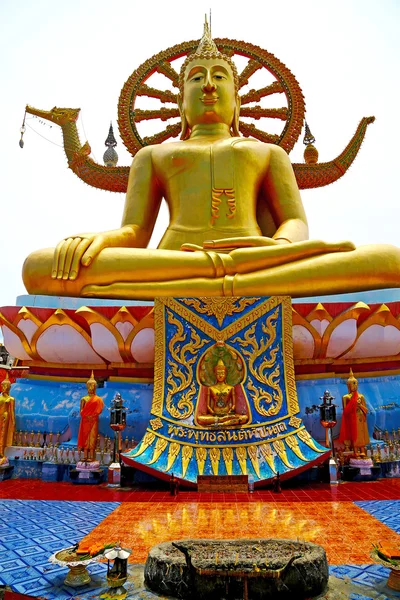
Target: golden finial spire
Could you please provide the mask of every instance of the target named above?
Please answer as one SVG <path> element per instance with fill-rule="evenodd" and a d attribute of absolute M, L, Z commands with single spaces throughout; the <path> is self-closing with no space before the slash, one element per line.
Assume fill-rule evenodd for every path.
<path fill-rule="evenodd" d="M 91 375 L 89 379 L 86 383 L 86 385 L 95 383 L 93 384 L 97 385 L 97 383 L 94 377 L 94 373 L 92 369 Z"/>
<path fill-rule="evenodd" d="M 357 381 L 357 380 L 354 375 L 352 369 L 353 368 L 350 368 L 350 372 L 349 377 L 347 381 L 347 383 L 351 382 L 352 381 Z"/>
<path fill-rule="evenodd" d="M 199 54 L 203 55 L 205 53 L 211 53 L 218 52 L 218 49 L 211 36 L 211 28 L 209 24 L 207 19 L 207 15 L 205 15 L 204 30 L 203 35 L 201 39 L 198 47 L 195 54 Z M 210 14 L 210 25 L 211 23 L 211 12 Z"/>

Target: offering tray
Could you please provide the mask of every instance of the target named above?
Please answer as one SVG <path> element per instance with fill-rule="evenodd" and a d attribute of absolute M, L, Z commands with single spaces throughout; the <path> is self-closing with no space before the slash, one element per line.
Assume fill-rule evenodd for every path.
<path fill-rule="evenodd" d="M 371 558 L 377 563 L 382 565 L 385 567 L 390 569 L 390 574 L 387 583 L 386 582 L 387 587 L 393 590 L 400 591 L 400 561 L 393 561 L 387 560 L 375 549 L 370 552 Z"/>
<path fill-rule="evenodd" d="M 72 547 L 63 549 L 56 552 L 49 558 L 49 562 L 63 566 L 68 566 L 70 569 L 64 581 L 65 584 L 72 587 L 79 587 L 85 585 L 91 581 L 90 575 L 86 567 L 91 563 L 96 562 L 104 558 L 103 552 L 92 557 L 82 560 L 76 552 L 75 546 Z"/>

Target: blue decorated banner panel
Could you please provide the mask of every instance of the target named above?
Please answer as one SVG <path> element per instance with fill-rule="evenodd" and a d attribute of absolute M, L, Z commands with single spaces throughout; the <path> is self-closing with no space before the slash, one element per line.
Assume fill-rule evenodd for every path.
<path fill-rule="evenodd" d="M 253 475 L 255 480 L 267 480 L 279 473 L 293 473 L 319 458 L 327 450 L 312 439 L 298 415 L 299 407 L 295 383 L 293 359 L 291 301 L 287 297 L 253 298 L 214 297 L 214 298 L 157 299 L 155 306 L 156 349 L 154 377 L 154 392 L 149 426 L 139 446 L 124 456 L 125 460 L 140 465 L 195 483 L 198 475 Z"/>

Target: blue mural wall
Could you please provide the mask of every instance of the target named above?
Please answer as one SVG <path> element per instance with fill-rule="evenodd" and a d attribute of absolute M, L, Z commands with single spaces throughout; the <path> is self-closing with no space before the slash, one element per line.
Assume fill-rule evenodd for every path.
<path fill-rule="evenodd" d="M 393 428 L 397 430 L 400 426 L 400 376 L 358 378 L 359 392 L 364 395 L 369 413 L 367 417 L 368 427 L 371 439 L 375 427 L 383 432 L 386 428 L 390 433 Z M 296 385 L 297 389 L 301 414 L 305 426 L 314 439 L 322 442 L 325 438 L 325 432 L 319 421 L 319 412 L 316 408 L 321 402 L 321 397 L 327 388 L 335 398 L 334 402 L 337 406 L 337 414 L 338 422 L 333 431 L 334 438 L 339 437 L 342 414 L 342 396 L 347 393 L 346 378 L 342 379 L 334 378 L 330 379 L 297 381 Z"/>
<path fill-rule="evenodd" d="M 76 445 L 79 417 L 80 398 L 87 393 L 85 383 L 58 382 L 21 379 L 12 386 L 12 394 L 16 400 L 17 429 L 22 431 L 65 432 L 69 426 L 72 434 L 71 444 Z M 153 386 L 149 384 L 106 382 L 103 388 L 98 388 L 97 392 L 105 401 L 105 408 L 100 417 L 99 430 L 102 435 L 114 436 L 109 426 L 109 407 L 112 399 L 117 391 L 121 393 L 130 412 L 127 416 L 127 427 L 122 436 L 139 440 L 143 436 L 149 420 L 153 391 Z M 387 429 L 391 432 L 393 428 L 397 430 L 400 426 L 400 376 L 390 376 L 371 378 L 359 378 L 359 391 L 365 396 L 369 413 L 367 419 L 371 438 L 375 426 L 383 431 Z M 347 392 L 346 379 L 331 379 L 305 380 L 296 382 L 301 415 L 307 429 L 313 438 L 321 442 L 325 441 L 325 433 L 319 421 L 319 412 L 316 407 L 320 404 L 320 399 L 327 388 L 334 397 L 337 408 L 338 423 L 333 430 L 334 439 L 339 436 L 342 411 L 342 396 Z"/>
<path fill-rule="evenodd" d="M 12 387 L 11 393 L 16 399 L 16 429 L 24 431 L 64 433 L 70 428 L 71 436 L 70 444 L 76 446 L 80 417 L 80 398 L 88 393 L 84 383 L 60 382 L 26 379 L 19 379 Z M 116 392 L 120 392 L 129 411 L 127 418 L 127 426 L 123 433 L 123 437 L 133 438 L 137 440 L 143 436 L 149 419 L 152 396 L 153 386 L 149 384 L 110 382 L 105 382 L 104 388 L 98 388 L 96 393 L 104 399 L 105 407 L 99 418 L 99 433 L 104 436 L 114 437 L 114 433 L 109 426 L 109 413 L 108 409 Z"/>

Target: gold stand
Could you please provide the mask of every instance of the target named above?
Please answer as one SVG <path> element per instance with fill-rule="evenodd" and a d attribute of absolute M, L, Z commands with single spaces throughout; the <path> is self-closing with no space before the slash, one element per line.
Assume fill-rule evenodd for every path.
<path fill-rule="evenodd" d="M 68 565 L 70 570 L 65 578 L 64 583 L 72 587 L 79 587 L 85 585 L 91 581 L 90 575 L 85 566 L 81 565 L 73 566 Z"/>
<path fill-rule="evenodd" d="M 400 571 L 396 570 L 391 570 L 390 573 L 387 583 L 387 587 L 394 590 L 399 591 L 400 591 Z"/>

